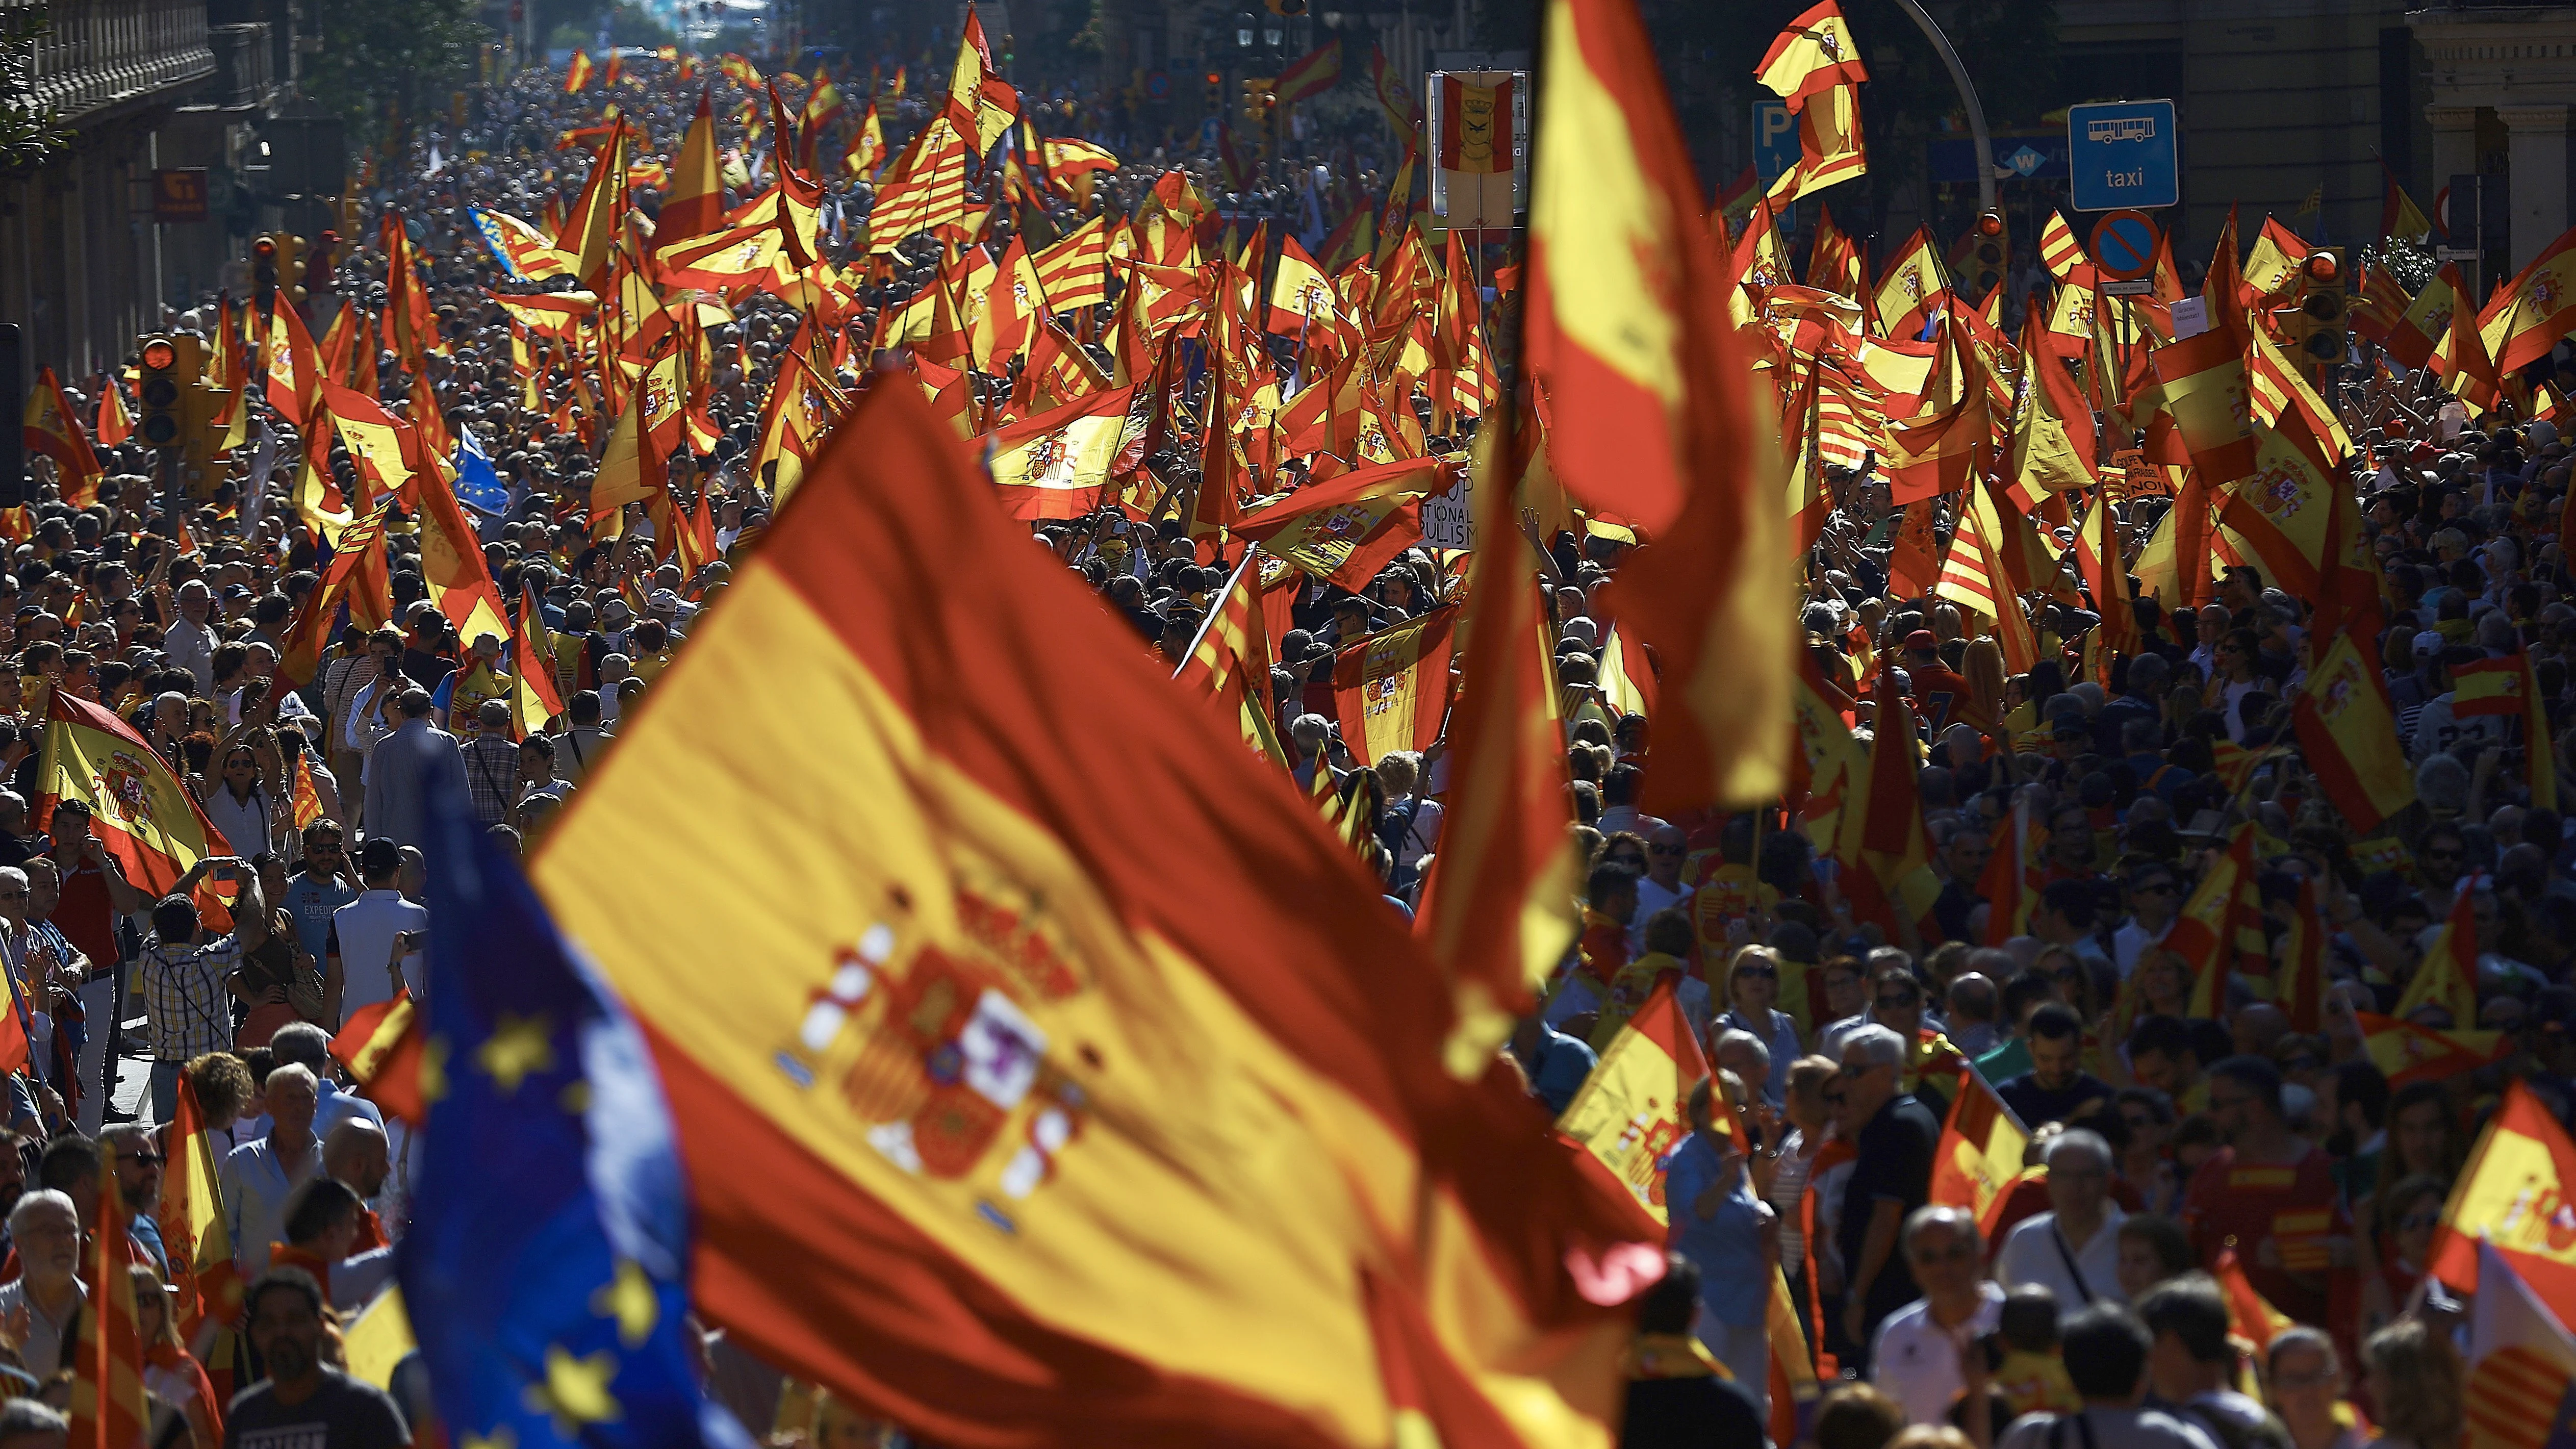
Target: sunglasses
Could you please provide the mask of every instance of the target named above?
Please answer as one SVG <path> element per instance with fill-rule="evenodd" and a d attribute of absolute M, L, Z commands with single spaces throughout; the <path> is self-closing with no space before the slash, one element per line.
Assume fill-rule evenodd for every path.
<path fill-rule="evenodd" d="M 1919 1004 L 1918 999 L 1910 996 L 1881 996 L 1876 999 L 1876 1008 L 1883 1011 L 1899 1011 L 1912 1010 Z"/>
<path fill-rule="evenodd" d="M 1737 969 L 1734 974 L 1739 978 L 1777 979 L 1776 969 L 1766 966 L 1745 966 Z"/>
<path fill-rule="evenodd" d="M 1649 853 L 1655 855 L 1680 855 L 1684 853 L 1684 847 L 1676 845 L 1650 845 L 1648 849 Z"/>

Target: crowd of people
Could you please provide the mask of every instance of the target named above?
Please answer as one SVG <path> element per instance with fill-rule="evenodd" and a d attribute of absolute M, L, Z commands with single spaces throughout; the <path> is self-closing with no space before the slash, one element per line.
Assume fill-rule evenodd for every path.
<path fill-rule="evenodd" d="M 2486 661 L 2527 656 L 2551 721 L 2565 720 L 2576 622 L 2555 530 L 2570 473 L 2557 427 L 2504 401 L 2475 419 L 2431 378 L 2370 356 L 2332 391 L 2352 438 L 2358 529 L 2385 582 L 2375 637 L 2417 803 L 2366 832 L 2338 818 L 2292 729 L 2317 607 L 2238 561 L 2203 602 L 2082 595 L 2072 549 L 2034 614 L 2044 656 L 2008 673 L 1993 621 L 1896 579 L 1902 511 L 1867 466 L 1835 473 L 1835 508 L 1796 600 L 1813 667 L 1864 749 L 1882 724 L 1921 731 L 1902 783 L 1922 847 L 1920 909 L 1861 899 L 1811 800 L 1662 819 L 1643 811 L 1654 721 L 1624 684 L 1601 594 L 1638 541 L 1615 526 L 1545 537 L 1581 938 L 1508 1049 L 1544 1110 L 1562 1113 L 1649 998 L 1670 990 L 1708 1066 L 1662 1169 L 1670 1272 L 1640 1300 L 1624 1443 L 1758 1445 L 1777 1354 L 1802 1354 L 1828 1383 L 1801 1431 L 1831 1449 L 2260 1449 L 2455 1448 L 2463 1433 L 2457 1292 L 2427 1274 L 2428 1242 L 2482 1120 L 2511 1078 L 2576 1111 L 2576 841 L 2528 762 L 2563 751 L 2515 716 L 2461 712 L 2454 677 Z M 40 1443 L 65 1401 L 103 1172 L 133 1217 L 158 1443 L 285 1443 L 258 1434 L 322 1424 L 329 1446 L 402 1444 L 426 1412 L 336 1368 L 340 1330 L 384 1290 L 402 1220 L 408 1142 L 331 1053 L 335 1034 L 422 987 L 424 818 L 441 781 L 514 844 L 567 804 L 771 520 L 759 429 L 800 312 L 775 291 L 734 296 L 707 330 L 706 440 L 670 467 L 671 516 L 707 516 L 718 557 L 689 566 L 640 504 L 605 538 L 586 506 L 611 430 L 571 376 L 533 378 L 499 294 L 524 293 L 480 238 L 470 207 L 535 217 L 574 202 L 588 159 L 556 138 L 600 122 L 603 94 L 534 70 L 489 90 L 493 150 L 430 134 L 377 164 L 356 236 L 326 239 L 304 311 L 317 334 L 349 303 L 367 326 L 391 306 L 379 217 L 416 253 L 437 338 L 417 381 L 389 346 L 368 370 L 388 413 L 476 440 L 508 494 L 474 526 L 514 634 L 465 637 L 433 592 L 417 507 L 396 507 L 383 625 L 339 627 L 307 677 L 279 679 L 330 557 L 295 478 L 305 439 L 252 389 L 240 469 L 172 519 L 141 444 L 90 439 L 105 475 L 81 507 L 45 465 L 1 594 L 0 943 L 30 1034 L 0 1165 L 13 1277 L 0 1288 L 1 1449 Z M 1428 545 L 1403 549 L 1358 591 L 1300 574 L 1262 697 L 1299 785 L 1367 802 L 1355 844 L 1408 915 L 1444 845 L 1445 747 L 1360 759 L 1332 716 L 1336 653 L 1459 596 L 1455 559 Z M 158 898 L 138 886 L 43 766 L 54 697 L 92 702 L 128 722 L 223 842 Z M 1107 508 L 1033 529 L 1177 668 L 1228 576 L 1184 518 Z M 179 1338 L 153 1217 L 183 1087 L 221 1154 L 221 1196 L 246 1295 L 237 1350 Z M 824 226 L 854 282 L 841 328 L 862 351 L 942 268 L 935 243 L 865 253 L 870 186 L 835 177 Z M 1990 1091 L 2024 1132 L 2029 1171 L 1984 1213 L 1933 1198 L 1943 1125 L 1963 1096 Z M 2395 1081 L 2371 1042 L 2439 950 L 2467 951 L 2473 1001 L 2407 1004 L 2404 1020 L 2453 1040 L 2476 1065 Z M 737 1365 L 720 1377 L 746 1420 L 820 1445 L 875 1432 L 846 1405 Z M 2221 869 L 2245 872 L 2226 979 L 2168 947 L 2196 891 Z M 615 98 L 651 155 L 676 155 L 698 91 L 644 61 Z M 1106 175 L 1089 205 L 1119 217 L 1157 206 L 1158 164 Z M 144 1111 L 117 1110 L 127 1013 L 146 1018 Z M 1423 447 L 1463 455 L 1476 426 L 1408 397 Z M 2120 507 L 2117 537 L 2135 561 L 2173 501 L 2141 495 Z M 546 675 L 564 707 L 531 729 L 512 702 L 522 671 Z M 2294 1324 L 2246 1347 L 2240 1282 Z M 2087 651 L 2105 607 L 2135 613 L 2134 649 Z M 2319 961 L 2321 998 L 2296 1009 L 2283 996 L 2302 950 Z M 215 344 L 229 309 L 210 299 L 168 321 Z M 360 461 L 336 444 L 322 455 L 342 496 L 364 497 Z M 937 105 L 879 94 L 896 144 Z M 1774 1266 L 1799 1307 L 1794 1341 L 1768 1315 Z M 1197 485 L 1191 447 L 1148 460 L 1177 489 Z M 84 428 L 118 378 L 64 390 Z M 224 889 L 230 924 L 206 921 L 200 884 Z M 1045 199 L 1050 233 L 1078 220 L 1070 195 Z M 1030 223 L 995 212 L 988 248 Z"/>

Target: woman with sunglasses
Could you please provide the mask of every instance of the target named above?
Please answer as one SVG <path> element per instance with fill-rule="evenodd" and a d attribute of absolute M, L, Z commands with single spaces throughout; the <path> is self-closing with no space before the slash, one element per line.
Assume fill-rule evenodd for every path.
<path fill-rule="evenodd" d="M 198 791 L 199 802 L 227 843 L 245 857 L 276 848 L 284 833 L 292 829 L 293 815 L 284 780 L 283 762 L 273 735 L 263 726 L 237 728 L 218 748 L 214 757 L 220 762 L 216 780 Z"/>
<path fill-rule="evenodd" d="M 1709 1034 L 1712 1038 L 1728 1029 L 1744 1030 L 1763 1041 L 1776 1068 L 1765 1082 L 1762 1095 L 1776 1108 L 1785 1105 L 1788 1090 L 1786 1064 L 1799 1060 L 1800 1053 L 1796 1023 L 1787 1013 L 1776 1009 L 1783 963 L 1777 952 L 1766 946 L 1746 946 L 1735 952 L 1728 965 L 1721 993 L 1729 1008 L 1713 1021 Z"/>

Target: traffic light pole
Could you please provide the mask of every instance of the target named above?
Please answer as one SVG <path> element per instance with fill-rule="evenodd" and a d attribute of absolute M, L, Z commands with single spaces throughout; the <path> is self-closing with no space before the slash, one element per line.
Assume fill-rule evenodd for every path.
<path fill-rule="evenodd" d="M 1940 27 L 1917 0 L 1895 0 L 1921 30 L 1943 60 L 1962 99 L 1969 122 L 1974 149 L 1980 210 L 1991 211 L 1997 207 L 1997 195 L 1989 132 L 1979 96 L 1956 51 Z"/>

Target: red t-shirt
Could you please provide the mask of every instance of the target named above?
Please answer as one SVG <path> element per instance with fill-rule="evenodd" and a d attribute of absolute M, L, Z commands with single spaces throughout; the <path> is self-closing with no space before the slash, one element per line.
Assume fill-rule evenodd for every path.
<path fill-rule="evenodd" d="M 2212 1267 L 2231 1241 L 2247 1280 L 2276 1308 L 2299 1322 L 2326 1323 L 2327 1237 L 2350 1234 L 2350 1225 L 2331 1178 L 2328 1154 L 2312 1145 L 2294 1165 L 2237 1165 L 2232 1147 L 2219 1150 L 2195 1173 L 2184 1194 L 2183 1216 L 2203 1265 Z M 2274 1241 L 2280 1266 L 2265 1266 L 2259 1249 L 2266 1238 Z M 2320 1285 L 2304 1287 L 2293 1273 Z"/>
<path fill-rule="evenodd" d="M 73 945 L 90 959 L 94 970 L 112 970 L 121 957 L 114 928 L 114 914 L 101 867 L 85 858 L 63 878 L 57 904 L 50 920 Z"/>

